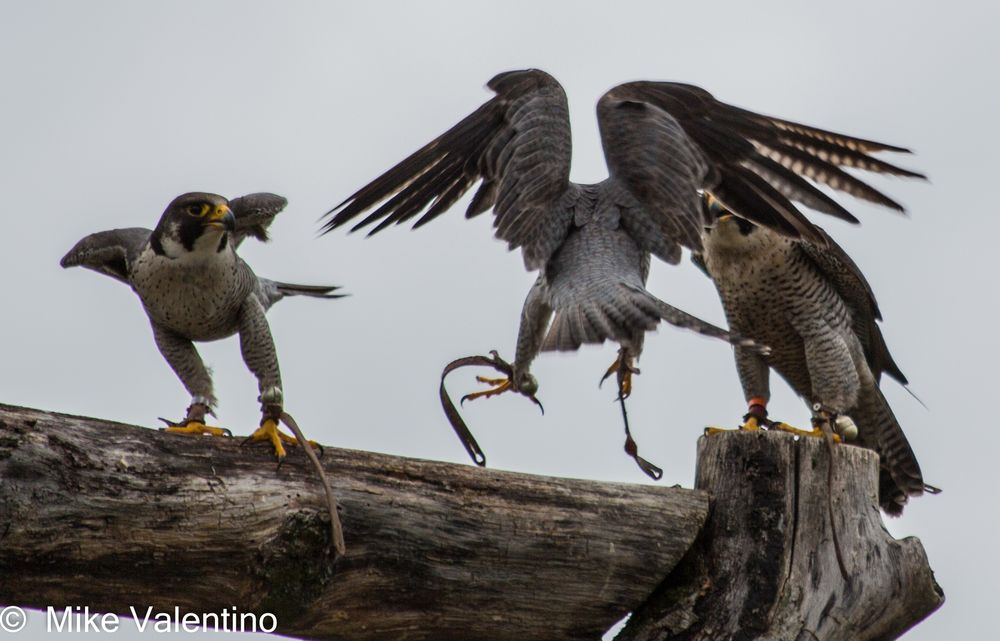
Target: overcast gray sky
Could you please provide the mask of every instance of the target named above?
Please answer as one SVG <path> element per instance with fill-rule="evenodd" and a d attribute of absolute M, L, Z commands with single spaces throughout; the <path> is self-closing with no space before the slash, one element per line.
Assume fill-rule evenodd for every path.
<path fill-rule="evenodd" d="M 312 438 L 338 446 L 469 463 L 440 410 L 436 390 L 441 367 L 453 358 L 495 348 L 512 359 L 520 307 L 533 278 L 491 233 L 489 215 L 465 222 L 462 205 L 416 233 L 400 227 L 370 239 L 338 232 L 316 239 L 318 216 L 488 99 L 483 84 L 498 71 L 534 66 L 552 73 L 567 89 L 574 127 L 574 181 L 598 181 L 606 176 L 594 115 L 595 100 L 609 87 L 631 79 L 676 80 L 699 84 L 727 103 L 912 148 L 917 154 L 898 162 L 928 173 L 931 182 L 875 181 L 910 209 L 908 219 L 844 198 L 863 223 L 859 229 L 814 216 L 844 245 L 868 275 L 882 306 L 886 339 L 928 412 L 890 380 L 884 388 L 926 474 L 945 493 L 916 500 L 889 527 L 894 534 L 920 536 L 948 600 L 940 611 L 905 637 L 911 641 L 983 637 L 995 627 L 993 578 L 999 569 L 994 478 L 1000 435 L 987 408 L 997 389 L 997 239 L 1000 223 L 991 195 L 997 167 L 997 9 L 994 3 L 844 2 L 627 3 L 454 2 L 12 2 L 0 3 L 0 74 L 4 98 L 0 131 L 0 192 L 4 200 L 0 261 L 5 296 L 0 321 L 0 401 L 156 427 L 156 416 L 181 417 L 189 397 L 157 352 L 137 298 L 122 284 L 83 270 L 63 271 L 57 261 L 82 235 L 112 227 L 153 226 L 167 203 L 181 192 L 201 190 L 229 196 L 271 190 L 290 199 L 266 246 L 248 241 L 240 251 L 259 274 L 282 280 L 343 285 L 354 296 L 340 301 L 286 300 L 271 311 L 270 320 L 282 364 L 287 408 Z M 541 356 L 535 365 L 545 417 L 522 398 L 509 395 L 468 405 L 465 414 L 494 468 L 642 484 L 648 480 L 622 452 L 622 431 L 612 385 L 598 391 L 596 382 L 615 356 L 615 345 Z M 745 409 L 730 350 L 725 344 L 666 328 L 648 337 L 629 410 L 642 454 L 665 469 L 663 484 L 692 484 L 696 440 L 706 424 L 734 425 Z M 215 372 L 220 424 L 246 435 L 259 421 L 255 381 L 244 367 L 235 338 L 199 347 Z M 686 260 L 679 268 L 656 264 L 648 287 L 661 298 L 716 322 L 725 321 L 712 284 Z M 777 381 L 771 414 L 799 424 L 807 422 L 805 406 Z M 475 389 L 469 369 L 449 379 L 455 395 Z"/>

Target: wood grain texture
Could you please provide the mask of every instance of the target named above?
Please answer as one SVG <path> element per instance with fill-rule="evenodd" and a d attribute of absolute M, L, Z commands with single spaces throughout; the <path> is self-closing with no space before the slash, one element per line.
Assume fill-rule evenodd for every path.
<path fill-rule="evenodd" d="M 882 641 L 896 638 L 942 605 L 945 595 L 934 579 L 920 542 L 915 537 L 895 541 L 884 528 L 877 498 L 877 455 L 867 449 L 837 445 L 832 492 L 834 519 L 849 578 L 845 583 L 838 567 L 833 546 L 827 500 L 829 454 L 822 439 L 800 439 L 778 432 L 717 434 L 700 440 L 696 488 L 709 491 L 713 497 L 711 516 L 688 554 L 616 637 L 616 641 L 716 641 L 765 639 L 772 641 Z"/>
<path fill-rule="evenodd" d="M 280 633 L 304 638 L 365 640 L 596 639 L 613 623 L 642 602 L 691 546 L 708 513 L 708 494 L 702 491 L 539 477 L 327 447 L 323 463 L 340 504 L 348 555 L 331 564 L 322 491 L 303 454 L 293 451 L 278 471 L 267 448 L 240 447 L 238 439 L 188 437 L 93 419 L 0 405 L 0 603 L 37 607 L 91 606 L 91 610 L 127 614 L 129 605 L 169 612 L 219 612 L 234 605 L 242 612 L 275 613 Z"/>

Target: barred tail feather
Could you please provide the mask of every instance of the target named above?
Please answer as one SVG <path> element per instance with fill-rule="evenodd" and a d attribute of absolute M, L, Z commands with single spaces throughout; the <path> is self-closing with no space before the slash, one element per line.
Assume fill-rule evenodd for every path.
<path fill-rule="evenodd" d="M 883 510 L 892 517 L 900 515 L 909 497 L 922 495 L 926 488 L 918 462 L 900 426 L 880 389 L 874 385 L 862 388 L 857 409 L 852 413 L 852 417 L 859 426 L 860 436 L 863 440 L 862 444 L 877 451 L 881 459 L 879 484 L 880 488 L 879 502 Z"/>

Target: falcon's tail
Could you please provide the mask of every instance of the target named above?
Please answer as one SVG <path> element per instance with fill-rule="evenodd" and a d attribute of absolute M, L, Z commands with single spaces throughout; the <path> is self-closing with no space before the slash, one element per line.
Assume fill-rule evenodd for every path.
<path fill-rule="evenodd" d="M 765 355 L 769 350 L 751 340 L 738 336 L 687 313 L 660 300 L 643 288 L 626 282 L 619 282 L 615 288 L 609 288 L 609 296 L 589 297 L 583 303 L 556 308 L 554 317 L 542 347 L 543 351 L 573 351 L 585 343 L 601 343 L 607 340 L 634 342 L 641 338 L 642 333 L 653 329 L 662 321 L 737 345 L 752 347 L 756 346 Z"/>
<path fill-rule="evenodd" d="M 925 492 L 936 493 L 936 488 L 925 485 L 918 462 L 897 420 L 878 386 L 872 385 L 862 387 L 858 405 L 852 412 L 851 417 L 858 425 L 862 444 L 878 451 L 881 460 L 879 475 L 879 501 L 883 511 L 892 516 L 900 516 L 909 496 L 919 496 Z"/>
<path fill-rule="evenodd" d="M 334 293 L 340 286 L 325 286 L 296 284 L 280 282 L 258 277 L 261 292 L 264 296 L 265 307 L 269 307 L 286 296 L 305 296 L 332 299 L 344 297 L 348 294 Z"/>

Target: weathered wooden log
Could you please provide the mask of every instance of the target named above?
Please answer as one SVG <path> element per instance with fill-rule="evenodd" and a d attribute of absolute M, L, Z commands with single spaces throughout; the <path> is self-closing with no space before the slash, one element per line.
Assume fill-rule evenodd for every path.
<path fill-rule="evenodd" d="M 918 539 L 894 540 L 884 528 L 877 500 L 877 456 L 871 451 L 849 446 L 836 446 L 833 485 L 828 494 L 829 453 L 823 440 L 810 438 L 796 440 L 786 433 L 723 433 L 700 440 L 696 486 L 713 494 L 711 516 L 690 551 L 645 604 L 635 612 L 615 641 L 665 641 L 669 640 L 868 641 L 894 639 L 938 608 L 944 600 Z M 849 577 L 845 582 L 836 561 L 827 496 L 832 498 L 836 532 Z"/>
<path fill-rule="evenodd" d="M 92 419 L 0 405 L 0 603 L 40 608 L 76 606 L 129 615 L 129 606 L 164 612 L 221 613 L 235 606 L 239 612 L 274 613 L 281 634 L 317 639 L 471 640 L 596 639 L 618 619 L 642 602 L 689 548 L 708 513 L 708 495 L 701 491 L 538 477 L 328 447 L 323 461 L 342 509 L 348 555 L 331 563 L 322 491 L 302 452 L 293 452 L 278 470 L 267 448 L 240 447 L 236 439 L 186 437 Z"/>

